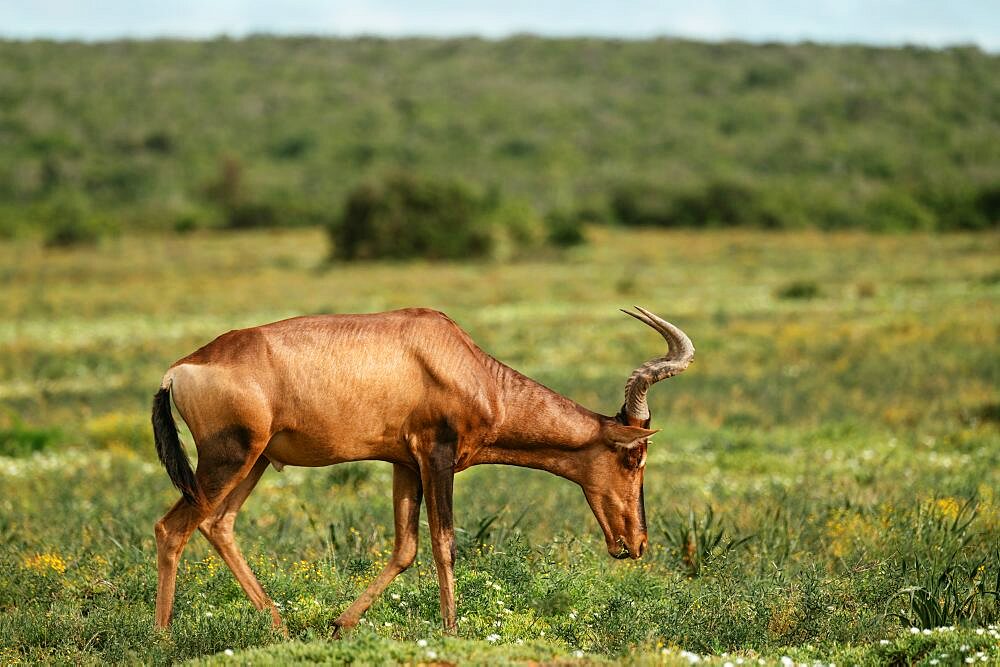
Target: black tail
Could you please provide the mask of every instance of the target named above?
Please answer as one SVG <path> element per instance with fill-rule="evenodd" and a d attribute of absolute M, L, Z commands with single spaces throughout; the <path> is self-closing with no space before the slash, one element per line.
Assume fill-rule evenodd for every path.
<path fill-rule="evenodd" d="M 163 387 L 154 396 L 152 412 L 152 424 L 157 453 L 160 461 L 165 468 L 174 486 L 178 488 L 186 501 L 193 505 L 199 505 L 201 494 L 197 480 L 179 438 L 176 424 L 171 411 L 169 388 Z"/>

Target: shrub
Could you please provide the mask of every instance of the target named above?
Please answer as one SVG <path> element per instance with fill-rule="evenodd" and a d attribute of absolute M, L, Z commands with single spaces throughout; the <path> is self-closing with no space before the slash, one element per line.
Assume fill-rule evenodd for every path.
<path fill-rule="evenodd" d="M 929 230 L 935 228 L 935 217 L 930 211 L 905 192 L 898 190 L 886 190 L 869 201 L 866 206 L 865 213 L 867 219 L 865 228 L 880 231 Z"/>
<path fill-rule="evenodd" d="M 584 231 L 582 214 L 573 214 L 558 210 L 550 213 L 545 220 L 548 228 L 548 241 L 553 245 L 561 247 L 569 247 L 586 243 Z"/>
<path fill-rule="evenodd" d="M 673 203 L 663 189 L 647 183 L 632 183 L 619 186 L 613 190 L 610 199 L 610 207 L 615 219 L 623 225 L 632 226 L 672 226 L 676 223 L 673 216 Z"/>
<path fill-rule="evenodd" d="M 271 156 L 277 159 L 284 160 L 294 160 L 302 157 L 310 150 L 313 145 L 314 141 L 311 136 L 304 134 L 287 136 L 273 144 L 269 149 Z"/>
<path fill-rule="evenodd" d="M 532 206 L 521 200 L 505 199 L 495 192 L 487 200 L 482 222 L 482 231 L 487 237 L 487 254 L 496 259 L 509 259 L 540 246 L 546 242 L 546 225 Z"/>
<path fill-rule="evenodd" d="M 143 146 L 145 149 L 155 153 L 166 154 L 173 152 L 174 146 L 174 142 L 170 134 L 165 131 L 159 130 L 147 134 L 143 140 Z"/>
<path fill-rule="evenodd" d="M 680 224 L 687 226 L 753 226 L 769 228 L 780 228 L 785 226 L 778 213 L 769 206 L 761 191 L 735 181 L 719 180 L 708 183 L 702 190 L 680 197 L 675 205 L 676 216 Z"/>
<path fill-rule="evenodd" d="M 821 293 L 819 286 L 813 281 L 801 280 L 803 281 L 793 281 L 783 286 L 776 291 L 776 297 L 783 299 L 797 299 L 806 300 L 818 297 Z"/>
<path fill-rule="evenodd" d="M 611 195 L 611 209 L 620 224 L 635 226 L 690 227 L 748 226 L 766 228 L 783 228 L 800 226 L 801 222 L 794 207 L 779 203 L 762 188 L 755 188 L 737 180 L 715 179 L 698 187 L 681 190 L 647 184 L 631 184 L 617 188 Z"/>
<path fill-rule="evenodd" d="M 936 216 L 938 229 L 953 230 L 982 230 L 1000 227 L 1000 185 L 992 184 L 980 186 L 961 184 L 931 188 L 922 193 L 921 201 Z"/>
<path fill-rule="evenodd" d="M 249 229 L 273 227 L 279 226 L 281 222 L 277 209 L 271 204 L 260 202 L 240 202 L 227 207 L 225 225 L 228 229 Z"/>
<path fill-rule="evenodd" d="M 377 182 L 366 183 L 356 188 L 348 197 L 339 222 L 328 226 L 335 258 L 350 260 L 388 258 L 457 259 L 471 257 L 507 258 L 545 241 L 544 226 L 532 208 L 523 202 L 504 200 L 497 192 L 485 197 L 459 182 L 419 177 L 407 172 L 396 172 Z"/>
<path fill-rule="evenodd" d="M 54 201 L 43 214 L 46 224 L 44 243 L 46 247 L 59 248 L 96 244 L 108 231 L 107 225 L 90 213 L 89 209 L 77 198 L 68 198 Z"/>

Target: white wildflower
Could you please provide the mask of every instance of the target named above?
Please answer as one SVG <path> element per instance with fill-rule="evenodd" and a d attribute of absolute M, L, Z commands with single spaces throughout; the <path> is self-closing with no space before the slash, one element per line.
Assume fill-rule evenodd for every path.
<path fill-rule="evenodd" d="M 417 646 L 422 648 L 427 647 L 428 643 L 426 639 L 419 639 L 417 642 Z"/>
<path fill-rule="evenodd" d="M 578 658 L 582 658 L 584 656 L 584 652 L 581 650 L 578 650 L 574 651 L 574 657 Z"/>
<path fill-rule="evenodd" d="M 432 650 L 427 650 L 426 654 L 429 659 L 434 660 L 438 657 L 436 651 Z"/>
<path fill-rule="evenodd" d="M 391 595 L 391 599 L 396 600 L 398 600 L 397 601 L 401 599 L 401 597 L 399 593 L 392 593 Z"/>
<path fill-rule="evenodd" d="M 228 648 L 223 651 L 224 655 L 228 656 L 232 656 L 234 655 L 234 651 L 232 649 L 228 649 Z"/>
<path fill-rule="evenodd" d="M 493 643 L 497 642 L 500 638 L 500 635 L 493 633 L 495 634 L 491 634 L 486 637 L 486 641 Z"/>

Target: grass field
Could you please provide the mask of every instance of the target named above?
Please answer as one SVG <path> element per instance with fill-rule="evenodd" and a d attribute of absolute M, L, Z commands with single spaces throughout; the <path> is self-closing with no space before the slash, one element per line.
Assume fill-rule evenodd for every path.
<path fill-rule="evenodd" d="M 107 239 L 96 249 L 48 251 L 27 240 L 0 246 L 0 663 L 224 661 L 496 662 L 525 660 L 598 661 L 751 663 L 954 664 L 1000 662 L 1000 429 L 1000 236 L 626 231 L 604 227 L 591 230 L 593 243 L 549 260 L 510 264 L 410 264 L 326 265 L 325 237 L 318 230 Z M 151 629 L 155 583 L 153 523 L 177 497 L 155 457 L 148 423 L 150 399 L 169 363 L 226 330 L 302 313 L 371 311 L 418 304 L 444 309 L 496 357 L 599 412 L 618 410 L 627 373 L 663 346 L 653 333 L 616 310 L 637 302 L 684 327 L 699 349 L 691 370 L 654 388 L 650 403 L 658 433 L 650 450 L 646 487 L 651 547 L 641 562 L 612 562 L 580 490 L 546 473 L 502 467 L 477 467 L 457 477 L 459 638 L 440 635 L 436 581 L 425 533 L 418 563 L 395 582 L 347 640 L 329 641 L 330 623 L 375 574 L 391 547 L 390 466 L 382 462 L 268 472 L 241 516 L 237 535 L 263 585 L 282 607 L 291 638 L 274 633 L 200 535 L 192 540 L 181 566 L 174 626 L 168 635 Z"/>

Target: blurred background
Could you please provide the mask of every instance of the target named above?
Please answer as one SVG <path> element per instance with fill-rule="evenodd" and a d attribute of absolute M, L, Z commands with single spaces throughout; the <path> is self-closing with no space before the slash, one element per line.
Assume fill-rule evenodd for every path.
<path fill-rule="evenodd" d="M 699 350 L 695 365 L 650 392 L 655 437 L 644 479 L 651 547 L 641 563 L 611 563 L 579 489 L 539 471 L 483 466 L 456 480 L 460 629 L 468 643 L 438 645 L 436 584 L 425 534 L 418 562 L 369 613 L 371 634 L 309 654 L 311 659 L 418 662 L 433 659 L 415 640 L 449 660 L 570 660 L 578 651 L 616 659 L 678 649 L 849 664 L 909 664 L 992 642 L 988 634 L 911 635 L 907 628 L 1000 623 L 1000 478 L 1000 13 L 994 1 L 512 2 L 165 2 L 5 0 L 0 6 L 0 662 L 165 662 L 266 645 L 261 662 L 287 663 L 296 649 L 253 609 L 204 540 L 193 539 L 182 566 L 174 635 L 152 633 L 154 522 L 178 497 L 153 454 L 148 404 L 168 365 L 225 331 L 298 315 L 427 306 L 447 311 L 487 352 L 596 411 L 615 414 L 630 370 L 663 349 L 662 339 L 616 310 L 636 302 L 683 327 Z M 327 637 L 330 623 L 384 563 L 392 543 L 391 470 L 382 462 L 267 473 L 240 518 L 238 536 L 264 586 L 282 606 L 292 639 L 310 642 Z"/>
<path fill-rule="evenodd" d="M 998 123 L 1000 20 L 991 2 L 819 3 L 804 11 L 798 3 L 774 0 L 762 3 L 575 3 L 573 7 L 516 2 L 500 9 L 460 2 L 297 3 L 103 3 L 99 12 L 71 2 L 7 2 L 0 11 L 0 92 L 0 236 L 39 235 L 50 245 L 70 244 L 120 232 L 308 226 L 343 229 L 341 255 L 509 253 L 500 238 L 449 240 L 453 247 L 426 247 L 414 237 L 380 241 L 381 227 L 354 234 L 356 220 L 420 189 L 431 209 L 468 205 L 461 218 L 485 220 L 477 236 L 514 236 L 515 247 L 541 238 L 571 244 L 579 222 L 670 227 L 731 226 L 877 230 L 994 228 L 1000 215 Z M 361 209 L 345 219 L 345 202 L 353 192 Z"/>

